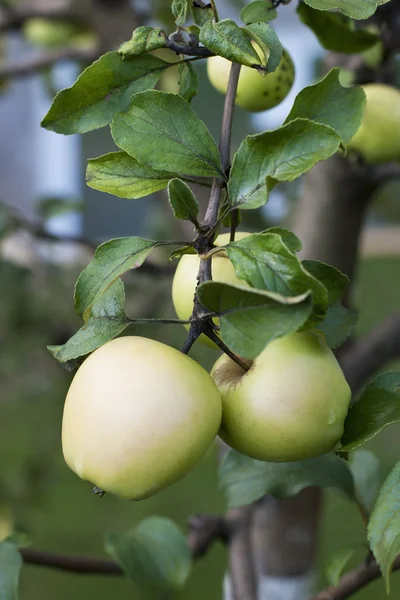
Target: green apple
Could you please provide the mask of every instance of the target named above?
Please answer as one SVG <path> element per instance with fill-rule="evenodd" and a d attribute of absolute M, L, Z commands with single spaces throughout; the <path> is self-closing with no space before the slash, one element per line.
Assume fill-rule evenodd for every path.
<path fill-rule="evenodd" d="M 62 20 L 58 21 L 42 18 L 31 18 L 25 22 L 22 29 L 25 39 L 35 46 L 52 47 L 57 47 L 69 45 L 75 45 L 81 47 L 89 47 L 95 44 L 97 40 L 96 34 L 92 31 L 73 21 Z"/>
<path fill-rule="evenodd" d="M 222 395 L 223 413 L 220 436 L 229 446 L 242 453 L 255 459 L 276 462 L 295 461 L 317 456 L 332 450 L 341 438 L 352 392 L 334 355 L 318 332 L 307 331 L 282 337 L 270 342 L 254 361 L 247 373 L 224 354 L 213 367 L 211 374 Z"/>
<path fill-rule="evenodd" d="M 292 87 L 295 76 L 295 70 L 294 65 L 290 56 L 286 50 L 284 50 L 282 56 L 281 62 L 275 71 L 265 75 L 250 67 L 242 66 L 238 86 L 236 100 L 236 104 L 246 110 L 253 112 L 258 112 L 270 109 L 278 105 L 286 98 Z M 216 56 L 208 59 L 207 64 L 207 71 L 209 79 L 213 86 L 220 92 L 226 94 L 231 64 L 233 63 L 222 57 Z"/>
<path fill-rule="evenodd" d="M 140 500 L 153 495 L 184 476 L 208 450 L 216 436 L 220 425 L 222 408 L 219 391 L 210 376 L 199 364 L 179 351 L 159 342 L 142 337 L 130 336 L 110 341 L 92 353 L 79 368 L 70 386 L 65 403 L 62 426 L 62 443 L 64 458 L 71 469 L 83 479 L 89 481 L 103 490 L 127 499 Z"/>
<path fill-rule="evenodd" d="M 181 257 L 179 262 L 173 279 L 172 290 L 172 298 L 176 313 L 179 319 L 186 320 L 192 316 L 194 297 L 197 285 L 197 279 L 200 263 L 200 259 L 198 255 L 188 254 Z M 247 286 L 247 283 L 236 276 L 235 270 L 229 258 L 223 253 L 218 253 L 212 259 L 212 277 L 214 281 L 225 283 L 232 285 L 242 285 Z M 221 247 L 229 243 L 230 238 L 230 234 L 222 234 L 214 241 L 214 245 Z M 198 339 L 210 347 L 215 348 L 215 344 L 204 335 Z M 250 234 L 246 232 L 237 232 L 235 236 L 236 241 L 242 239 Z M 218 319 L 214 319 L 214 323 L 218 324 Z M 189 331 L 189 324 L 184 327 Z"/>
<path fill-rule="evenodd" d="M 158 83 L 158 87 L 161 91 L 177 94 L 179 93 L 180 84 L 179 65 L 170 67 L 162 75 Z M 153 51 L 150 53 L 169 63 L 178 63 L 182 61 L 182 56 L 167 48 L 162 48 Z"/>
<path fill-rule="evenodd" d="M 371 164 L 400 160 L 400 90 L 385 84 L 367 84 L 363 86 L 366 96 L 366 106 L 360 127 L 347 146 L 348 150 L 357 152 L 362 156 L 366 163 Z"/>

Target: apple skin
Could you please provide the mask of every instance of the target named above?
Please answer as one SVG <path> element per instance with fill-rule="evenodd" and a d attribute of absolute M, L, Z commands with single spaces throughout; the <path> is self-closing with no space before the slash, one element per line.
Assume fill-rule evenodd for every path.
<path fill-rule="evenodd" d="M 289 93 L 293 85 L 295 74 L 295 70 L 294 65 L 290 56 L 286 50 L 284 50 L 282 56 L 281 62 L 275 71 L 264 75 L 259 74 L 256 69 L 244 66 L 242 66 L 238 85 L 236 100 L 236 104 L 242 108 L 250 112 L 260 112 L 273 108 L 282 102 Z M 226 94 L 230 70 L 232 63 L 223 57 L 217 56 L 207 59 L 207 71 L 210 82 L 221 93 Z"/>
<path fill-rule="evenodd" d="M 79 368 L 70 386 L 65 403 L 62 426 L 62 444 L 64 457 L 68 465 L 76 474 L 105 491 L 127 499 L 138 500 L 150 497 L 184 476 L 208 450 L 216 436 L 220 425 L 222 408 L 220 394 L 209 374 L 197 363 L 177 350 L 154 340 L 135 336 L 117 338 L 93 352 Z"/>
<path fill-rule="evenodd" d="M 392 161 L 400 160 L 400 90 L 384 84 L 367 84 L 363 86 L 367 101 L 362 121 L 360 127 L 347 146 L 347 150 L 359 153 L 367 164 L 375 164 Z"/>
<path fill-rule="evenodd" d="M 172 298 L 176 313 L 179 319 L 186 320 L 190 318 L 193 310 L 193 304 L 194 296 L 197 285 L 197 276 L 200 264 L 200 259 L 198 255 L 190 254 L 186 254 L 180 259 L 175 273 L 172 285 Z M 246 282 L 239 279 L 236 275 L 234 267 L 228 257 L 218 254 L 212 258 L 212 275 L 213 281 L 221 282 L 233 285 L 249 286 Z M 218 236 L 213 244 L 217 246 L 223 246 L 229 243 L 230 237 L 230 233 Z M 199 337 L 199 341 L 210 347 L 215 349 L 216 345 L 206 336 L 203 334 Z M 239 241 L 251 234 L 244 232 L 236 232 L 235 240 Z M 218 324 L 218 319 L 214 319 L 214 323 Z M 185 325 L 185 329 L 189 330 L 189 325 Z"/>
<path fill-rule="evenodd" d="M 320 455 L 332 450 L 342 437 L 351 396 L 351 392 L 335 356 L 317 332 L 307 331 L 278 338 L 269 344 L 255 360 L 247 373 L 224 354 L 214 365 L 211 374 L 221 393 L 223 404 L 223 416 L 219 436 L 232 448 L 254 459 L 275 462 L 296 461 Z"/>

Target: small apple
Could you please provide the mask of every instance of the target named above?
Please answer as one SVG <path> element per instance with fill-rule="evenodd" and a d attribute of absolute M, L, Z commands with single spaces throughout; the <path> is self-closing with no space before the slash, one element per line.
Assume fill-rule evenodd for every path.
<path fill-rule="evenodd" d="M 69 43 L 72 37 L 82 29 L 76 23 L 67 21 L 55 21 L 43 18 L 31 18 L 26 21 L 22 30 L 25 38 L 34 45 L 49 47 L 63 46 Z"/>
<path fill-rule="evenodd" d="M 366 96 L 366 106 L 360 127 L 347 146 L 348 151 L 354 151 L 360 154 L 366 163 L 371 164 L 400 160 L 400 90 L 384 84 L 367 84 L 363 86 Z"/>
<path fill-rule="evenodd" d="M 308 331 L 281 337 L 269 343 L 251 365 L 247 373 L 226 355 L 221 356 L 213 368 L 211 374 L 222 395 L 223 415 L 219 436 L 232 448 L 254 459 L 277 462 L 296 461 L 320 455 L 333 449 L 342 436 L 351 396 L 351 392 L 340 367 L 334 355 L 318 332 Z"/>
<path fill-rule="evenodd" d="M 115 339 L 93 352 L 79 368 L 70 386 L 65 403 L 62 426 L 62 444 L 64 457 L 69 467 L 83 479 L 89 481 L 103 490 L 127 499 L 140 500 L 151 496 L 183 477 L 207 451 L 215 438 L 220 425 L 222 408 L 219 391 L 208 373 L 196 362 L 177 350 L 159 342 L 142 337 L 131 336 Z"/>
<path fill-rule="evenodd" d="M 194 297 L 197 285 L 197 276 L 200 264 L 200 259 L 198 255 L 190 254 L 182 256 L 179 262 L 174 277 L 172 287 L 172 298 L 176 313 L 179 319 L 186 320 L 192 316 Z M 230 260 L 225 254 L 219 253 L 212 258 L 212 277 L 214 281 L 226 283 L 232 285 L 249 285 L 244 281 L 239 279 L 236 275 L 235 270 Z M 230 237 L 230 233 L 218 236 L 214 242 L 214 245 L 220 247 L 229 243 Z M 198 339 L 210 347 L 216 348 L 216 345 L 206 336 L 202 334 Z M 236 232 L 235 239 L 239 240 L 251 234 L 245 232 Z M 218 324 L 218 319 L 214 319 L 214 323 Z M 189 330 L 189 325 L 185 325 L 185 329 Z"/>
<path fill-rule="evenodd" d="M 253 112 L 258 112 L 270 109 L 281 103 L 289 93 L 292 87 L 295 76 L 295 69 L 291 58 L 287 51 L 283 50 L 281 61 L 279 65 L 275 71 L 265 75 L 261 74 L 255 69 L 250 67 L 242 66 L 238 86 L 236 100 L 236 104 L 246 110 Z M 219 56 L 208 58 L 207 65 L 207 71 L 209 79 L 213 86 L 220 92 L 226 94 L 231 65 L 231 61 Z"/>
<path fill-rule="evenodd" d="M 169 67 L 162 75 L 158 83 L 158 87 L 161 91 L 178 94 L 180 86 L 179 63 L 177 66 Z M 182 61 L 182 56 L 167 48 L 162 48 L 153 51 L 150 53 L 165 61 L 171 63 L 178 63 Z"/>

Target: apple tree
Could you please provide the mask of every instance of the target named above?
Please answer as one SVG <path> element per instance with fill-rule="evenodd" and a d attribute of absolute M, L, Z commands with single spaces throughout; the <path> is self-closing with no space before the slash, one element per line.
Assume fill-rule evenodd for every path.
<path fill-rule="evenodd" d="M 291 0 L 256 0 L 246 3 L 233 19 L 220 19 L 218 1 L 174 0 L 168 3 L 172 28 L 141 25 L 117 49 L 101 47 L 84 27 L 65 27 L 55 37 L 66 36 L 87 60 L 99 54 L 70 88 L 58 92 L 41 126 L 63 135 L 82 134 L 108 126 L 117 151 L 88 160 L 87 183 L 90 187 L 132 201 L 165 189 L 174 218 L 191 223 L 192 238 L 175 240 L 126 237 L 113 239 L 101 244 L 75 284 L 74 305 L 83 325 L 65 344 L 48 348 L 58 362 L 76 371 L 65 403 L 62 440 L 65 462 L 101 496 L 108 492 L 129 500 L 143 500 L 187 474 L 214 443 L 221 445 L 219 483 L 226 497 L 226 515 L 191 518 L 187 537 L 172 521 L 154 515 L 124 534 L 109 537 L 105 547 L 112 560 L 53 555 L 20 546 L 11 538 L 0 544 L 0 595 L 7 600 L 16 598 L 19 573 L 23 561 L 79 572 L 125 575 L 145 598 L 174 598 L 179 596 L 196 561 L 217 538 L 226 544 L 229 567 L 224 587 L 226 599 L 242 600 L 306 598 L 339 600 L 349 597 L 381 575 L 389 591 L 392 571 L 400 568 L 400 463 L 395 466 L 379 490 L 375 457 L 361 446 L 400 418 L 400 372 L 380 372 L 399 352 L 400 325 L 398 314 L 363 340 L 353 336 L 358 314 L 352 305 L 351 288 L 359 255 L 359 239 L 372 195 L 383 182 L 399 175 L 400 143 L 400 92 L 396 89 L 394 56 L 399 49 L 400 3 L 396 0 L 300 0 L 296 15 L 328 52 L 320 78 L 298 94 L 281 127 L 245 137 L 235 153 L 230 146 L 236 104 L 252 112 L 277 106 L 289 93 L 296 75 L 292 59 L 273 27 Z M 330 563 L 331 588 L 316 591 L 311 580 L 321 496 L 324 488 L 332 488 L 357 507 L 365 527 L 365 562 L 353 570 L 346 567 L 354 549 L 344 548 Z M 126 314 L 123 275 L 146 266 L 146 260 L 158 248 L 168 248 L 176 270 L 170 287 L 177 315 L 160 321 Z M 247 214 L 262 210 L 274 188 L 301 179 L 302 189 L 293 228 L 275 227 L 258 231 L 238 231 Z M 199 86 L 196 63 L 206 61 L 210 82 L 225 96 L 220 137 L 217 142 L 191 105 Z M 151 338 L 153 323 L 187 328 L 187 340 L 179 351 Z M 203 343 L 222 351 L 210 374 L 189 356 L 194 344 Z M 154 88 L 172 68 L 177 74 L 175 93 Z M 130 324 L 149 324 L 148 338 L 129 335 Z M 30 38 L 43 44 L 44 27 L 37 23 L 26 31 Z M 196 196 L 199 186 L 207 189 L 208 203 L 203 211 Z M 272 500 L 275 509 L 273 523 L 265 526 Z M 54 46 L 54 39 L 47 34 L 47 46 Z"/>

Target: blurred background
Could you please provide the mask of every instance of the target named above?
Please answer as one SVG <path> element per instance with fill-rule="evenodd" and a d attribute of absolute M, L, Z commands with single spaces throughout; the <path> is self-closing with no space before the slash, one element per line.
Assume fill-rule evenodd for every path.
<path fill-rule="evenodd" d="M 40 7 L 51 10 L 62 1 L 32 2 L 0 2 L 0 63 L 9 69 L 0 70 L 0 486 L 0 540 L 14 530 L 24 534 L 37 548 L 66 553 L 102 555 L 104 534 L 126 530 L 146 516 L 156 514 L 174 518 L 183 528 L 190 514 L 225 511 L 224 499 L 218 489 L 216 452 L 212 450 L 189 476 L 159 495 L 140 503 L 123 502 L 107 494 L 101 499 L 91 493 L 91 486 L 78 479 L 66 466 L 61 455 L 60 430 L 63 401 L 72 375 L 63 369 L 47 352 L 46 345 L 63 343 L 81 326 L 73 307 L 73 288 L 76 277 L 92 256 L 94 246 L 109 238 L 136 234 L 155 239 L 190 239 L 191 229 L 174 221 L 164 193 L 131 202 L 89 189 L 85 184 L 86 159 L 114 150 L 108 127 L 82 136 L 60 136 L 39 128 L 57 90 L 72 84 L 99 42 L 96 30 L 85 25 L 62 32 L 51 22 L 54 39 L 45 41 L 31 19 L 21 20 L 8 29 L 2 19 L 10 7 L 27 11 Z M 359 334 L 366 333 L 400 306 L 400 181 L 393 180 L 380 189 L 371 205 L 361 243 L 361 256 L 353 292 L 353 304 L 360 308 Z M 293 57 L 297 72 L 295 86 L 287 99 L 276 109 L 252 117 L 238 108 L 234 131 L 235 148 L 245 135 L 281 125 L 297 93 L 317 77 L 323 53 L 312 32 L 298 21 L 294 3 L 280 9 L 279 19 L 274 23 L 283 44 Z M 27 565 L 22 571 L 21 598 L 31 600 L 79 598 L 137 598 L 134 588 L 125 579 L 65 574 Z M 360 551 L 354 558 L 355 565 L 365 556 L 363 525 L 355 509 L 335 494 L 326 493 L 319 557 L 321 570 L 329 554 L 347 544 L 360 543 Z M 170 297 L 171 275 L 167 273 L 152 277 L 138 271 L 127 279 L 128 314 L 133 317 L 175 317 Z M 277 224 L 290 227 L 302 181 L 276 188 L 265 208 L 247 213 L 240 229 L 258 231 Z M 226 561 L 225 550 L 217 544 L 196 566 L 182 598 L 220 600 Z M 207 82 L 204 65 L 197 63 L 201 90 L 192 105 L 217 138 L 224 99 Z M 370 445 L 381 461 L 383 479 L 399 456 L 399 426 L 391 426 Z M 185 330 L 176 326 L 130 327 L 129 334 L 150 336 L 180 349 L 185 339 Z M 83 60 L 55 60 L 39 73 L 28 66 L 45 55 L 55 57 L 78 37 Z M 143 20 L 147 10 L 152 16 L 150 23 L 165 22 L 168 1 L 154 0 L 150 8 L 147 2 L 131 2 Z M 209 369 L 218 352 L 195 345 L 192 355 Z M 354 597 L 369 600 L 385 597 L 383 582 L 378 581 Z M 240 2 L 217 1 L 223 17 L 236 15 Z M 395 577 L 390 598 L 399 598 L 400 586 Z M 206 200 L 202 191 L 197 190 L 204 207 Z M 154 260 L 167 260 L 161 251 Z M 125 31 L 118 43 L 131 36 Z M 18 73 L 18 65 L 24 65 L 25 71 Z M 119 0 L 112 9 L 118 12 Z M 88 10 L 96 10 L 92 1 Z"/>

